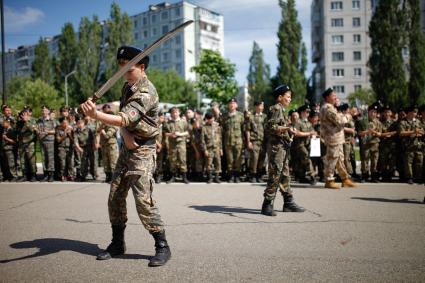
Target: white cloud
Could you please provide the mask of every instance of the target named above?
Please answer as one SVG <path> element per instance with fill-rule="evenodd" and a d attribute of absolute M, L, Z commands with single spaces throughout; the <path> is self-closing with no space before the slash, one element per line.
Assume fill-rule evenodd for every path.
<path fill-rule="evenodd" d="M 197 2 L 202 6 L 207 8 L 221 13 L 225 11 L 227 12 L 235 10 L 241 11 L 248 10 L 255 8 L 265 8 L 269 7 L 276 6 L 279 0 L 233 0 L 229 1 L 219 0 L 201 0 Z"/>
<path fill-rule="evenodd" d="M 16 10 L 12 8 L 5 6 L 5 28 L 7 32 L 16 32 L 23 31 L 27 26 L 35 24 L 41 21 L 45 17 L 44 13 L 40 10 L 35 8 L 27 7 L 21 10 Z"/>

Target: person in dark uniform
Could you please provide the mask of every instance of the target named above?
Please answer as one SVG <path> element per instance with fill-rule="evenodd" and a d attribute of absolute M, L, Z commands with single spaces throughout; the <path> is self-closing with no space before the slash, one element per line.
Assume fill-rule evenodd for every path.
<path fill-rule="evenodd" d="M 112 225 L 112 241 L 106 250 L 98 255 L 97 259 L 105 260 L 125 253 L 124 232 L 127 220 L 126 198 L 130 188 L 132 189 L 139 217 L 145 228 L 150 232 L 154 239 L 156 252 L 154 256 L 150 259 L 149 266 L 162 266 L 171 258 L 171 252 L 165 236 L 164 224 L 152 194 L 154 181 L 153 176 L 155 167 L 156 151 L 156 143 L 155 139 L 158 134 L 158 120 L 159 98 L 154 86 L 148 79 L 145 72 L 150 58 L 146 56 L 134 66 L 129 69 L 124 75 L 126 82 L 122 90 L 120 109 L 118 115 L 107 114 L 96 110 L 96 106 L 90 99 L 81 105 L 81 108 L 86 115 L 107 124 L 121 127 L 124 144 L 120 152 L 111 183 L 108 204 L 110 221 Z M 136 47 L 123 46 L 118 49 L 117 56 L 118 65 L 122 67 L 142 51 Z"/>

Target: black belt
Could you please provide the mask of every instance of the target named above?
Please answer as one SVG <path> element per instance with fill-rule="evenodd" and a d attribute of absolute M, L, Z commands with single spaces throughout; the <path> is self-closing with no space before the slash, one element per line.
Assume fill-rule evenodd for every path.
<path fill-rule="evenodd" d="M 155 138 L 147 139 L 137 139 L 136 137 L 135 141 L 139 146 L 143 146 L 154 145 L 156 143 L 156 139 Z"/>

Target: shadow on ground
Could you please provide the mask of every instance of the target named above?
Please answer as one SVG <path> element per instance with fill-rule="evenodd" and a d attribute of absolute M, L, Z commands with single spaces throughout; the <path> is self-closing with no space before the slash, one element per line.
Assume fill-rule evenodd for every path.
<path fill-rule="evenodd" d="M 256 214 L 260 214 L 260 210 L 258 209 L 254 209 L 238 207 L 234 207 L 215 205 L 203 205 L 205 206 L 199 205 L 192 205 L 188 207 L 197 210 L 212 213 L 218 213 L 230 215 L 234 213 Z"/>
<path fill-rule="evenodd" d="M 382 202 L 391 203 L 397 203 L 416 204 L 425 204 L 421 201 L 420 201 L 412 199 L 394 199 L 380 198 L 376 198 L 358 197 L 352 197 L 351 199 L 363 200 L 368 201 Z"/>
<path fill-rule="evenodd" d="M 35 254 L 29 255 L 17 258 L 11 259 L 0 260 L 0 263 L 5 263 L 39 257 L 48 255 L 56 253 L 63 251 L 71 251 L 86 255 L 95 256 L 102 251 L 98 246 L 98 245 L 80 241 L 66 239 L 54 238 L 47 238 L 43 239 L 38 239 L 30 241 L 24 241 L 11 244 L 10 247 L 16 249 L 31 249 L 35 248 L 39 249 Z M 123 259 L 145 259 L 149 260 L 151 256 L 140 255 L 136 254 L 126 254 L 117 257 Z"/>

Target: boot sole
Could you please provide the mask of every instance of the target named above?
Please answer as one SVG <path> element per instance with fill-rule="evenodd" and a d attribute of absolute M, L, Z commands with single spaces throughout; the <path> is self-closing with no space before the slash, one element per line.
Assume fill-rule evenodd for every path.
<path fill-rule="evenodd" d="M 157 267 L 164 266 L 171 258 L 171 254 L 168 259 L 163 263 L 153 263 L 149 262 L 148 265 L 150 267 Z"/>

